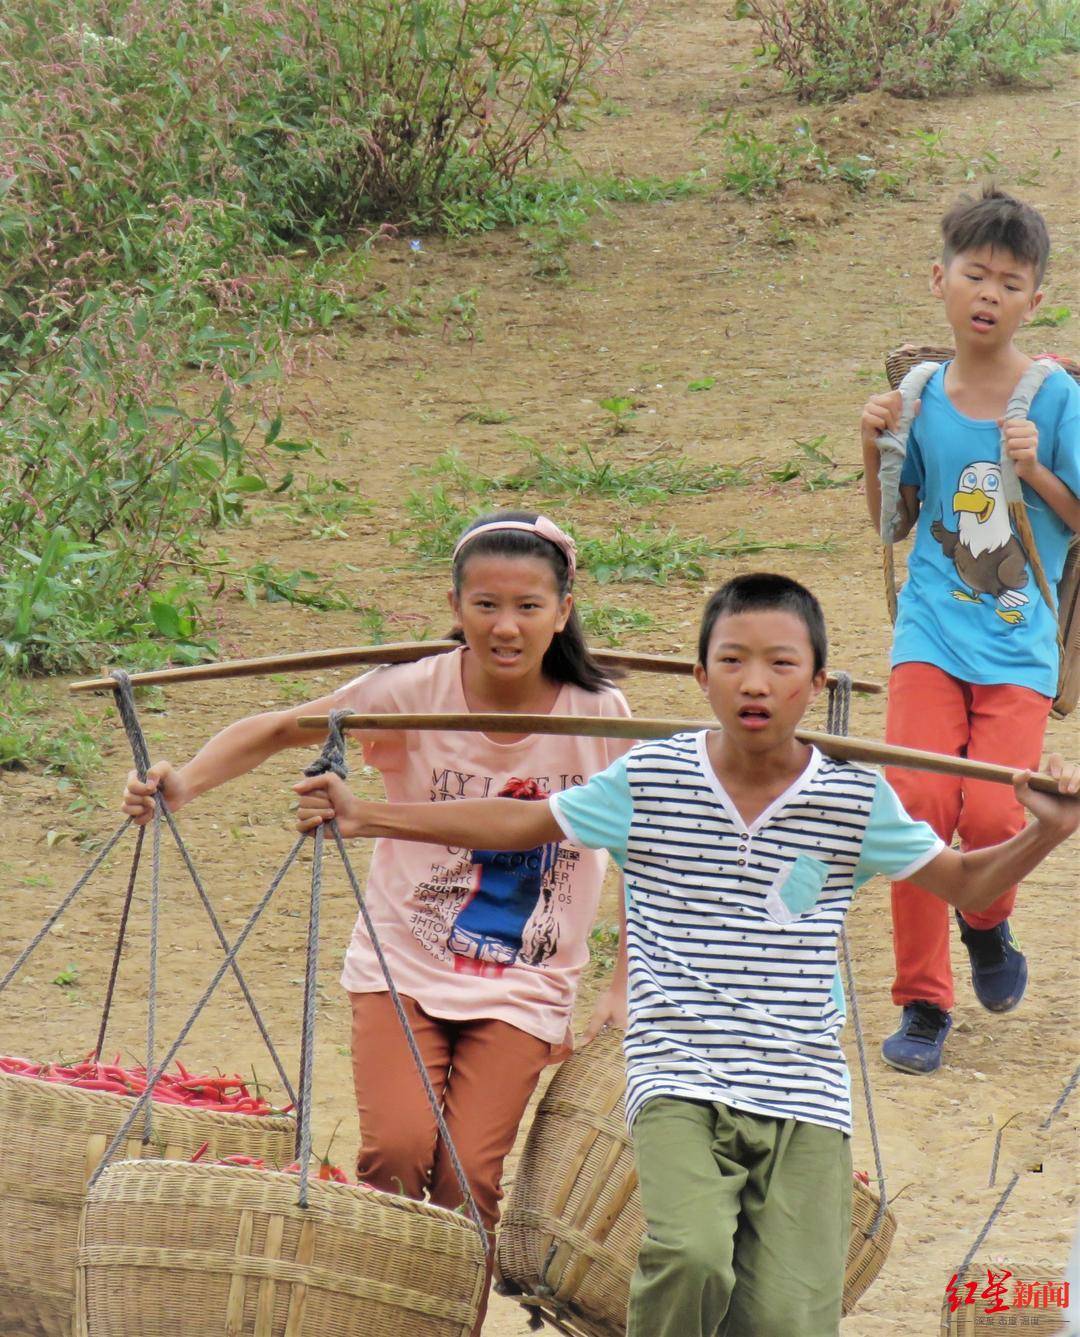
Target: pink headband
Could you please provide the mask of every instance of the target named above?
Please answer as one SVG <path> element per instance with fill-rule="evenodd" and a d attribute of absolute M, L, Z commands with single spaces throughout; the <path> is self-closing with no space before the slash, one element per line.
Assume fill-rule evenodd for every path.
<path fill-rule="evenodd" d="M 493 521 L 466 532 L 458 541 L 452 554 L 455 561 L 464 546 L 480 535 L 501 531 L 520 531 L 533 534 L 551 543 L 562 552 L 567 562 L 569 584 L 573 583 L 576 571 L 576 546 L 573 539 L 546 516 L 541 515 L 533 522 L 513 520 Z"/>

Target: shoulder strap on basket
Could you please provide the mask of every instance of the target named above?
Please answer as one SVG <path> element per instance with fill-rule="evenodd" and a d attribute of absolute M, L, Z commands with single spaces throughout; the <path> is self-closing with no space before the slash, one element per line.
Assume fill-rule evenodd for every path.
<path fill-rule="evenodd" d="M 893 549 L 894 537 L 899 519 L 900 481 L 916 405 L 927 383 L 941 364 L 935 360 L 928 360 L 911 367 L 897 386 L 902 396 L 901 414 L 895 431 L 886 430 L 879 435 L 878 446 L 880 455 L 879 480 L 881 495 L 880 518 L 880 532 L 883 542 L 883 571 L 887 606 L 891 622 L 895 623 L 898 609 L 895 564 Z"/>
<path fill-rule="evenodd" d="M 880 530 L 883 541 L 890 545 L 893 541 L 898 518 L 900 478 L 916 406 L 927 383 L 941 364 L 935 361 L 924 361 L 911 368 L 902 379 L 898 387 L 902 400 L 900 419 L 895 431 L 884 430 L 877 439 L 881 458 L 879 476 L 881 491 Z"/>
<path fill-rule="evenodd" d="M 1023 374 L 1010 397 L 1004 417 L 1009 420 L 1027 418 L 1033 400 L 1048 376 L 1063 369 L 1054 360 L 1034 360 Z M 1022 489 L 1011 460 L 1005 451 L 1003 436 L 1000 462 L 1004 495 L 1007 503 L 1023 502 Z M 1037 554 L 1031 554 L 1032 565 L 1038 561 Z"/>

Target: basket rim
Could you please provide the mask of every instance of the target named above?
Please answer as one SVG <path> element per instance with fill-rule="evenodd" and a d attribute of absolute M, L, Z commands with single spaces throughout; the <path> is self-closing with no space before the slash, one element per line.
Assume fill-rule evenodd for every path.
<path fill-rule="evenodd" d="M 9 1078 L 14 1090 L 26 1090 L 45 1102 L 67 1103 L 73 1107 L 131 1109 L 135 1097 L 116 1093 L 84 1090 L 58 1082 L 54 1083 L 26 1074 L 0 1072 L 0 1088 L 7 1085 Z M 153 1101 L 151 1097 L 154 1116 L 174 1112 L 212 1124 L 220 1123 L 224 1126 L 235 1129 L 245 1126 L 278 1132 L 290 1131 L 295 1128 L 295 1117 L 290 1113 L 271 1113 L 260 1115 L 239 1111 L 234 1113 Z"/>
<path fill-rule="evenodd" d="M 181 1171 L 184 1177 L 192 1179 L 235 1178 L 240 1182 L 240 1176 L 258 1175 L 266 1187 L 274 1183 L 294 1190 L 299 1184 L 299 1175 L 270 1168 L 211 1164 L 158 1157 L 146 1159 L 115 1159 L 105 1168 L 97 1182 L 87 1193 L 87 1203 L 95 1202 L 99 1193 L 106 1191 L 102 1186 L 119 1175 L 159 1175 Z M 479 1237 L 479 1232 L 471 1219 L 456 1211 L 431 1203 L 384 1191 L 367 1185 L 320 1180 L 312 1176 L 309 1180 L 309 1190 L 330 1202 L 343 1201 L 342 1194 L 347 1193 L 356 1201 L 377 1200 L 390 1207 L 450 1222 Z"/>

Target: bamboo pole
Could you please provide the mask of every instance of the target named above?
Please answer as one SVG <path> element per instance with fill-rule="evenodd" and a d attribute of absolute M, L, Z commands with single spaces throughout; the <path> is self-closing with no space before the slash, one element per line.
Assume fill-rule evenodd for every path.
<path fill-rule="evenodd" d="M 282 672 L 301 673 L 348 666 L 408 663 L 459 648 L 460 642 L 449 640 L 434 640 L 359 647 L 347 647 L 148 671 L 131 675 L 132 685 L 145 686 L 266 675 Z M 690 658 L 639 653 L 592 647 L 590 652 L 601 667 L 692 676 L 695 661 Z M 114 690 L 115 684 L 109 676 L 70 682 L 68 690 L 73 693 Z M 867 694 L 880 694 L 884 689 L 879 682 L 853 678 L 852 690 Z"/>
<path fill-rule="evenodd" d="M 540 714 L 462 713 L 366 714 L 351 713 L 340 720 L 343 728 L 355 730 L 440 730 L 508 734 L 544 734 L 648 740 L 668 738 L 678 733 L 717 728 L 716 721 L 677 719 L 624 718 Z M 798 729 L 795 738 L 836 759 L 923 770 L 1010 785 L 1016 768 L 888 744 L 873 740 Z M 1045 773 L 1032 774 L 1030 783 L 1033 789 L 1058 794 L 1057 780 Z M 327 716 L 299 717 L 299 727 L 325 731 L 330 723 Z"/>

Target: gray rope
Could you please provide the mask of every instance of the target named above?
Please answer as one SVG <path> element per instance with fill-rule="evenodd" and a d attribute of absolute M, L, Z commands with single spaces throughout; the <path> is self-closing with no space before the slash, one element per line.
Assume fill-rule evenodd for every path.
<path fill-rule="evenodd" d="M 828 685 L 826 731 L 844 737 L 849 733 L 852 677 L 848 672 L 839 670 L 834 672 L 833 678 Z"/>
<path fill-rule="evenodd" d="M 161 810 L 197 892 L 222 950 L 227 956 L 230 950 L 230 944 L 222 928 L 211 901 L 170 810 L 162 799 Z M 238 963 L 233 961 L 232 973 L 248 1006 L 251 1015 L 290 1101 L 296 1105 L 296 1094 L 285 1066 L 271 1038 L 267 1027 Z"/>
<path fill-rule="evenodd" d="M 962 1280 L 976 1255 L 1008 1201 L 1021 1176 L 1018 1170 L 1012 1176 L 957 1271 L 957 1279 Z M 1053 1121 L 1080 1081 L 1080 1065 L 1071 1075 L 1050 1113 L 1039 1127 L 1039 1131 L 1049 1131 Z"/>
<path fill-rule="evenodd" d="M 319 939 L 324 839 L 324 832 L 321 826 L 315 829 L 301 1033 L 299 1092 L 297 1107 L 296 1157 L 300 1166 L 299 1206 L 308 1207 L 309 1166 L 311 1154 L 311 1116 L 318 952 Z M 339 720 L 347 712 L 333 712 L 330 717 L 327 738 L 319 757 L 304 769 L 305 775 L 314 776 L 332 772 L 344 780 L 349 773 L 345 755 L 345 742 Z"/>
<path fill-rule="evenodd" d="M 315 832 L 305 976 L 302 1023 L 296 1153 L 300 1168 L 299 1205 L 304 1208 L 308 1207 L 308 1181 L 312 1142 L 311 1129 L 312 1081 L 313 1077 L 316 989 L 324 834 L 320 826 Z"/>
<path fill-rule="evenodd" d="M 146 1086 L 133 1103 L 132 1109 L 105 1150 L 102 1159 L 90 1178 L 88 1188 L 95 1184 L 150 1099 L 158 1082 L 178 1053 L 194 1024 L 202 1012 L 252 930 L 262 915 L 303 845 L 305 837 L 299 836 L 284 862 L 250 916 L 160 1064 L 152 1073 L 148 1071 Z"/>
<path fill-rule="evenodd" d="M 130 824 L 128 817 L 113 834 L 88 868 L 81 876 L 67 895 L 31 941 L 24 949 L 0 982 L 0 993 L 4 990 L 39 944 L 49 933 L 60 918 L 115 846 Z"/>
<path fill-rule="evenodd" d="M 879 1134 L 873 1105 L 870 1075 L 860 1015 L 851 953 L 846 929 L 841 928 L 840 936 L 851 1015 L 855 1036 L 868 1123 L 875 1163 L 876 1180 L 878 1187 L 878 1204 L 874 1219 L 866 1233 L 867 1238 L 873 1239 L 880 1230 L 888 1204 L 885 1174 Z M 843 736 L 849 733 L 852 676 L 844 671 L 836 671 L 828 687 L 826 728 L 829 733 Z"/>
<path fill-rule="evenodd" d="M 469 1184 L 444 1118 L 437 1096 L 432 1085 L 378 938 L 363 895 L 336 823 L 331 822 L 330 829 L 335 838 L 345 869 L 378 960 L 395 1010 L 419 1074 L 442 1141 L 445 1145 L 456 1177 L 473 1222 L 480 1231 L 486 1253 L 490 1253 L 491 1245 Z"/>
<path fill-rule="evenodd" d="M 486 1255 L 490 1255 L 492 1246 L 467 1178 L 446 1123 L 439 1100 L 432 1085 L 392 976 L 363 894 L 336 822 L 330 822 L 330 830 L 333 835 L 349 881 L 382 972 L 394 1008 L 418 1072 L 441 1139 L 445 1147 L 470 1217 L 480 1233 Z"/>
<path fill-rule="evenodd" d="M 153 819 L 150 903 L 150 921 L 148 975 L 146 1065 L 147 1074 L 154 1070 L 158 966 L 160 895 L 161 805 L 155 804 Z M 146 1104 L 143 1140 L 146 1145 L 152 1140 L 152 1101 Z"/>
<path fill-rule="evenodd" d="M 996 1130 L 988 1179 L 987 1187 L 994 1188 L 1003 1136 L 1006 1130 L 1020 1115 L 1014 1114 Z"/>
<path fill-rule="evenodd" d="M 116 944 L 104 1001 L 95 1051 L 98 1061 L 103 1060 L 106 1033 L 125 940 L 128 922 L 145 833 L 145 827 L 140 826 L 137 831 L 136 845 L 133 855 L 127 888 L 120 918 Z"/>
<path fill-rule="evenodd" d="M 884 1168 L 879 1135 L 873 1106 L 871 1082 L 855 986 L 852 960 L 846 931 L 841 929 L 840 940 L 844 958 L 847 984 L 856 1043 L 875 1165 L 876 1180 L 879 1194 L 878 1206 L 874 1219 L 866 1233 L 867 1238 L 873 1239 L 878 1232 L 884 1219 L 888 1203 Z"/>
<path fill-rule="evenodd" d="M 113 670 L 110 675 L 115 682 L 114 695 L 118 711 L 131 747 L 137 772 L 144 781 L 150 763 L 149 752 L 135 706 L 130 676 L 121 670 Z M 159 791 L 155 796 L 155 834 L 158 828 L 159 814 L 164 817 L 223 952 L 228 956 L 230 945 L 173 816 Z M 234 960 L 232 972 L 290 1101 L 296 1104 L 296 1095 L 284 1064 L 279 1055 L 240 967 Z"/>

